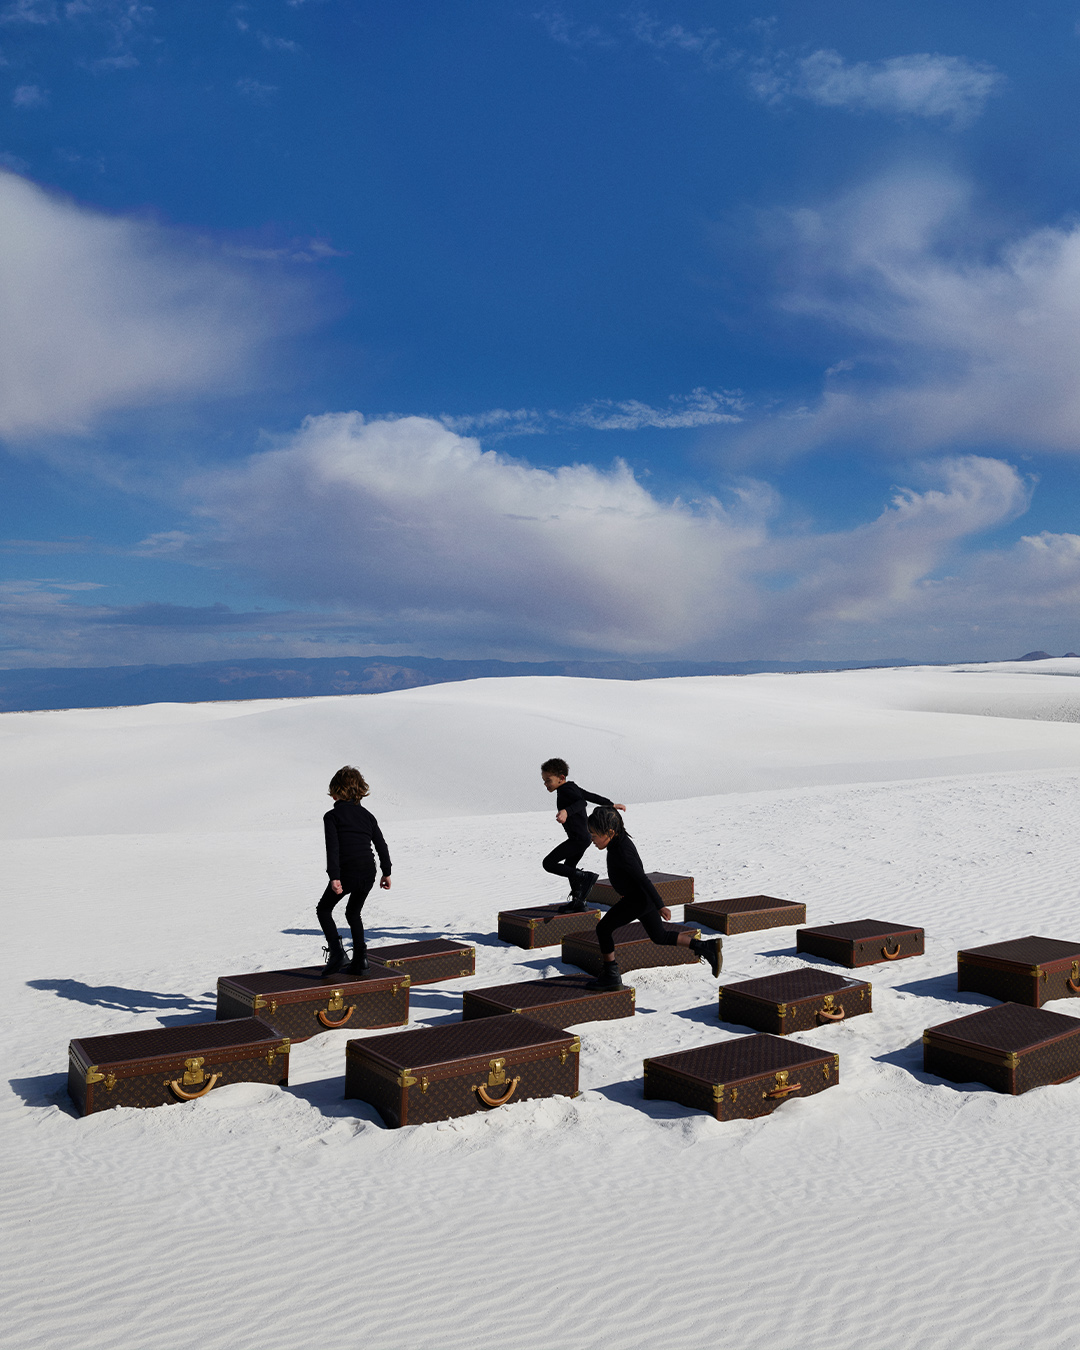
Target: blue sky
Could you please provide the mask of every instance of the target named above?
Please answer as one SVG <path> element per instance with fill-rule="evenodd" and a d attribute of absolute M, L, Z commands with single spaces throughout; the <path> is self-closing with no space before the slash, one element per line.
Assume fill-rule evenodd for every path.
<path fill-rule="evenodd" d="M 237 4 L 11 0 L 0 12 L 0 432 L 4 470 L 0 664 L 15 666 L 402 652 L 450 656 L 682 656 L 704 659 L 993 658 L 1031 649 L 1080 650 L 1080 249 L 1079 10 L 1066 5 L 825 3 L 620 5 L 252 0 Z"/>

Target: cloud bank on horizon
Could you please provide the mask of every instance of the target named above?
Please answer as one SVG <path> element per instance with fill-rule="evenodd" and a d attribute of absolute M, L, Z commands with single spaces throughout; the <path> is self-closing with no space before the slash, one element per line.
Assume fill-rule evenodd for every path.
<path fill-rule="evenodd" d="M 416 125 L 387 124 L 370 102 L 347 125 L 338 96 L 352 89 L 336 61 L 358 39 L 343 6 L 251 5 L 218 24 L 205 124 L 189 128 L 208 161 L 195 167 L 165 121 L 135 129 L 123 119 L 149 97 L 191 108 L 191 77 L 183 22 L 146 12 L 114 28 L 43 4 L 9 4 L 0 18 L 18 53 L 7 95 L 28 129 L 0 168 L 0 422 L 11 482 L 0 594 L 5 664 L 79 664 L 398 649 L 437 655 L 964 659 L 1080 644 L 1080 531 L 1074 451 L 1080 448 L 1080 238 L 1065 185 L 1035 214 L 1001 164 L 1005 120 L 1035 105 L 1034 75 L 1013 54 L 1008 23 L 988 39 L 963 5 L 972 51 L 948 54 L 930 6 L 918 9 L 924 43 L 906 54 L 884 17 L 850 36 L 851 11 L 838 3 L 815 22 L 789 5 L 767 24 L 747 11 L 722 32 L 699 4 L 623 14 L 598 4 L 488 28 L 518 74 L 474 106 L 448 99 L 440 127 L 424 114 L 448 88 L 433 62 L 448 41 L 481 78 L 482 58 L 433 14 L 407 83 Z M 400 18 L 356 21 L 391 85 Z M 741 128 L 714 171 L 703 153 L 721 118 Z M 77 135 L 94 87 L 106 108 L 91 137 Z M 155 83 L 143 69 L 154 42 L 175 65 Z M 561 81 L 567 126 L 545 96 Z M 550 121 L 542 146 L 532 131 L 541 105 Z"/>

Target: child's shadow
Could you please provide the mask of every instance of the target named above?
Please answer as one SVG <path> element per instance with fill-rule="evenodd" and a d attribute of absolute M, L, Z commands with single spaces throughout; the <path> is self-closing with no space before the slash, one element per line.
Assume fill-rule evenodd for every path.
<path fill-rule="evenodd" d="M 380 942 L 388 945 L 413 941 L 428 941 L 441 938 L 447 935 L 427 930 L 419 930 L 403 927 L 374 928 L 366 928 L 366 938 L 369 949 Z M 508 945 L 492 933 L 461 932 L 450 935 L 448 940 L 457 941 L 476 946 L 504 947 Z M 284 935 L 301 936 L 325 939 L 321 929 L 286 928 L 280 932 Z M 339 932 L 348 938 L 348 930 L 339 925 Z"/>
<path fill-rule="evenodd" d="M 178 993 L 169 994 L 114 986 L 91 986 L 80 981 L 67 979 L 39 979 L 27 981 L 28 987 L 54 993 L 59 997 L 110 1010 L 155 1013 L 168 1009 L 182 1009 L 196 1017 L 158 1017 L 165 1025 L 190 1020 L 205 1020 L 205 1014 L 215 1010 L 214 994 L 209 991 L 197 999 Z"/>

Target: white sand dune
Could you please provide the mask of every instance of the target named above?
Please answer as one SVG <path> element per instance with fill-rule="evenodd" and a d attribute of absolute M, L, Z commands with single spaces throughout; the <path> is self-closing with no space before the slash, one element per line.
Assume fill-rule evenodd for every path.
<path fill-rule="evenodd" d="M 4 1328 L 11 1346 L 154 1348 L 537 1347 L 940 1350 L 1072 1345 L 1077 1309 L 1080 1080 L 1011 1098 L 922 1075 L 921 1031 L 993 1001 L 955 991 L 956 948 L 1031 933 L 1080 940 L 1080 681 L 1080 661 L 1035 665 L 616 683 L 570 680 L 483 681 L 370 697 L 4 715 L 3 856 L 8 941 L 3 982 L 10 1087 L 3 1095 Z M 321 888 L 320 817 L 329 772 L 348 760 L 366 768 L 395 859 L 395 887 L 368 902 L 373 942 L 449 933 L 477 943 L 477 976 L 413 991 L 414 1025 L 457 1017 L 461 990 L 558 971 L 558 951 L 526 953 L 494 939 L 497 909 L 559 897 L 537 861 L 557 835 L 536 766 L 548 754 L 565 753 L 581 781 L 632 803 L 627 817 L 648 867 L 694 873 L 701 898 L 764 892 L 806 901 L 811 923 L 872 916 L 925 926 L 926 957 L 873 968 L 874 1014 L 796 1037 L 840 1054 L 840 1086 L 762 1120 L 724 1125 L 641 1094 L 641 1058 L 741 1034 L 716 1020 L 715 985 L 703 967 L 635 972 L 637 1017 L 582 1026 L 581 1097 L 524 1103 L 445 1125 L 386 1131 L 366 1105 L 342 1099 L 345 1030 L 296 1047 L 289 1090 L 235 1084 L 191 1105 L 74 1118 L 64 1090 L 68 1038 L 211 1018 L 217 975 L 317 960 L 313 901 Z M 791 928 L 727 939 L 724 980 L 796 967 Z"/>

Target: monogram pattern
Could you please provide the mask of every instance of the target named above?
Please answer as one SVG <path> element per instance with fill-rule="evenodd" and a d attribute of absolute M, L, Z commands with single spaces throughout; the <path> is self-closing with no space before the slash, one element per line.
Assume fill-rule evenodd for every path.
<path fill-rule="evenodd" d="M 791 926 L 806 922 L 806 908 L 804 904 L 789 902 L 766 896 L 753 896 L 687 905 L 684 911 L 684 920 L 731 936 L 781 926 Z"/>
<path fill-rule="evenodd" d="M 659 946 L 653 943 L 639 923 L 633 923 L 616 929 L 614 934 L 615 954 L 621 972 L 653 967 L 697 964 L 699 959 L 687 946 Z M 594 975 L 599 974 L 603 964 L 595 932 L 573 934 L 562 941 L 562 959 L 565 963 L 577 966 Z M 670 932 L 688 931 L 697 936 L 701 933 L 695 924 L 664 923 L 663 927 Z"/>
<path fill-rule="evenodd" d="M 609 991 L 591 991 L 587 989 L 588 976 L 572 975 L 464 992 L 463 1015 L 464 1020 L 505 1014 L 518 1011 L 533 1019 L 562 1029 L 584 1022 L 614 1019 L 633 1016 L 635 1011 L 635 995 L 632 988 Z"/>
<path fill-rule="evenodd" d="M 958 990 L 984 993 L 1007 1002 L 1021 1003 L 1037 1008 L 1049 1001 L 1080 996 L 1080 945 L 1032 936 L 958 952 Z"/>
<path fill-rule="evenodd" d="M 367 955 L 371 964 L 390 968 L 409 976 L 412 986 L 463 977 L 475 973 L 475 947 L 443 940 L 431 940 L 369 949 Z"/>
<path fill-rule="evenodd" d="M 928 1029 L 924 1035 L 924 1070 L 955 1082 L 982 1082 L 1000 1092 L 1018 1095 L 1033 1088 L 1061 1082 L 1080 1075 L 1080 1020 L 1018 1003 L 1007 1003 Z"/>
<path fill-rule="evenodd" d="M 601 910 L 591 909 L 574 913 L 558 914 L 558 905 L 501 911 L 498 917 L 498 935 L 501 940 L 528 950 L 556 946 L 569 934 L 594 928 L 601 917 Z"/>
<path fill-rule="evenodd" d="M 260 972 L 218 979 L 216 1018 L 221 1022 L 236 1016 L 250 1016 L 256 998 L 262 1002 L 257 1015 L 278 1034 L 299 1042 L 335 1028 L 325 1026 L 319 1017 L 320 1010 L 331 1021 L 341 1021 L 350 1006 L 353 1010 L 343 1025 L 351 1029 L 374 1029 L 407 1025 L 409 1018 L 409 978 L 406 973 L 375 965 L 361 976 L 346 975 L 322 980 L 318 967 L 296 968 L 283 971 Z M 330 1007 L 331 1002 L 337 1003 L 339 993 L 341 1007 Z"/>
<path fill-rule="evenodd" d="M 835 1019 L 835 1014 L 842 1012 L 845 1019 L 872 1012 L 871 986 L 867 982 L 850 980 L 825 972 L 806 968 L 721 987 L 719 994 L 719 1017 L 724 1022 L 752 1027 L 758 1031 L 781 1035 L 812 1029 Z"/>
<path fill-rule="evenodd" d="M 799 929 L 796 936 L 796 950 L 820 956 L 851 968 L 924 954 L 924 929 L 865 920 L 855 922 Z"/>
<path fill-rule="evenodd" d="M 694 877 L 658 872 L 651 872 L 646 874 L 659 893 L 665 906 L 688 904 L 692 903 L 694 898 Z M 621 897 L 608 881 L 598 881 L 594 885 L 587 898 L 589 902 L 610 907 Z"/>

